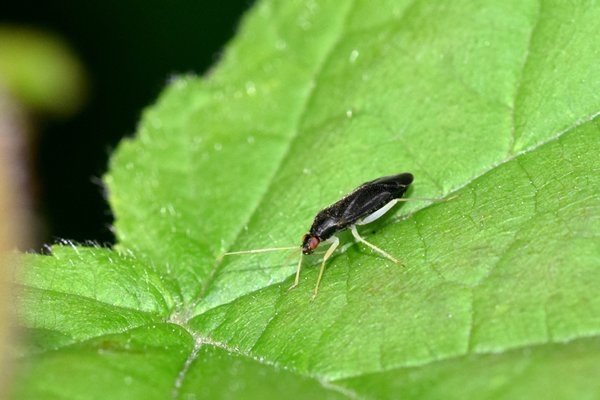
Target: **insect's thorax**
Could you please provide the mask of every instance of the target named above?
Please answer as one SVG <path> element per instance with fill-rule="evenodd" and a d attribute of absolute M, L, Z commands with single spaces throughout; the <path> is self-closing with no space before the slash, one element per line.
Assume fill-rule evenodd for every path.
<path fill-rule="evenodd" d="M 336 233 L 348 227 L 351 224 L 344 221 L 329 207 L 318 213 L 314 220 L 309 232 L 309 235 L 319 238 L 320 241 L 324 241 L 328 239 Z"/>

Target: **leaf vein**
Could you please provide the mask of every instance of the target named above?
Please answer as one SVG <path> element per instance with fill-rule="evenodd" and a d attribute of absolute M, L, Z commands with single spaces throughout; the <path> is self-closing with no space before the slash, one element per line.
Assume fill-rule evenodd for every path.
<path fill-rule="evenodd" d="M 294 124 L 295 130 L 293 134 L 290 138 L 287 146 L 283 154 L 280 158 L 276 168 L 274 168 L 271 176 L 267 181 L 268 183 L 250 213 L 246 223 L 253 217 L 273 183 L 274 178 L 283 163 L 288 157 L 293 144 L 296 140 L 300 131 L 301 122 L 304 120 L 310 104 L 313 98 L 315 88 L 317 87 L 316 82 L 333 51 L 340 41 L 355 0 L 353 0 L 348 5 L 342 21 L 340 30 L 337 35 L 337 37 L 329 48 L 325 53 L 322 59 L 318 64 L 313 74 L 314 78 L 301 109 L 297 120 Z M 222 260 L 218 260 L 213 268 L 195 301 L 193 302 L 192 311 L 206 295 L 212 283 L 213 283 L 222 264 Z M 241 224 L 239 229 L 232 243 L 236 242 L 243 231 L 243 226 L 246 224 Z"/>

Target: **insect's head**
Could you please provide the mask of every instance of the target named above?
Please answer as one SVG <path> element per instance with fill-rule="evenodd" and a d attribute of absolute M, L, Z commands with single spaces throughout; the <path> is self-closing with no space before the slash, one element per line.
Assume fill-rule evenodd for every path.
<path fill-rule="evenodd" d="M 310 234 L 306 234 L 303 236 L 302 243 L 302 252 L 307 255 L 308 255 L 312 254 L 314 250 L 319 246 L 320 241 L 317 237 L 313 236 L 308 235 Z"/>

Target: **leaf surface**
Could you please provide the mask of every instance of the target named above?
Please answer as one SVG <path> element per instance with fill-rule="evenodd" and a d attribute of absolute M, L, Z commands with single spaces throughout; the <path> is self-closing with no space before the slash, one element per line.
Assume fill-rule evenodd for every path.
<path fill-rule="evenodd" d="M 23 398 L 116 398 L 259 397 L 393 398 L 397 397 L 464 398 L 464 393 L 510 398 L 552 393 L 566 399 L 579 392 L 599 396 L 591 377 L 597 373 L 600 302 L 596 294 L 600 281 L 599 123 L 600 91 L 599 51 L 591 34 L 600 28 L 600 7 L 590 3 L 565 6 L 563 2 L 457 2 L 391 1 L 374 8 L 370 2 L 259 2 L 248 15 L 217 68 L 204 78 L 178 78 L 144 114 L 136 139 L 123 141 L 105 178 L 116 217 L 116 250 L 63 246 L 53 247 L 53 256 L 27 256 L 17 274 L 23 304 L 20 321 L 34 340 L 22 349 L 23 367 L 17 388 Z M 366 180 L 401 172 L 412 172 L 416 179 L 407 197 L 457 197 L 445 203 L 407 203 L 374 224 L 359 228 L 365 238 L 403 261 L 399 268 L 342 234 L 343 249 L 329 261 L 316 302 L 309 303 L 318 270 L 318 257 L 306 257 L 300 287 L 290 292 L 296 262 L 279 253 L 220 258 L 224 251 L 296 245 L 317 212 Z M 98 388 L 84 384 L 90 376 L 99 376 Z"/>

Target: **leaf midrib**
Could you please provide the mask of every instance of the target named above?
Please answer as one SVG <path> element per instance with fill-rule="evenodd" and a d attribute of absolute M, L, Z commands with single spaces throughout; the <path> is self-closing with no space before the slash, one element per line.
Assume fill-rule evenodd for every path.
<path fill-rule="evenodd" d="M 329 60 L 332 53 L 340 42 L 346 27 L 348 19 L 351 13 L 356 0 L 352 0 L 348 4 L 340 25 L 340 30 L 330 46 L 326 51 L 322 59 L 315 68 L 314 79 L 307 83 L 310 87 L 305 100 L 302 104 L 297 120 L 292 124 L 295 128 L 282 155 L 274 168 L 272 173 L 262 193 L 258 196 L 255 204 L 251 209 L 245 221 L 240 226 L 231 243 L 235 245 L 243 231 L 243 227 L 253 218 L 260 206 L 264 201 L 266 195 L 274 184 L 274 178 L 277 174 L 281 166 L 287 159 L 294 144 L 298 139 L 298 135 L 304 119 L 309 109 L 309 106 L 314 97 L 314 91 L 317 86 L 324 67 Z M 222 264 L 222 260 L 217 260 L 200 291 L 198 295 L 194 297 L 191 308 L 192 313 L 201 302 L 205 298 L 211 287 Z"/>

